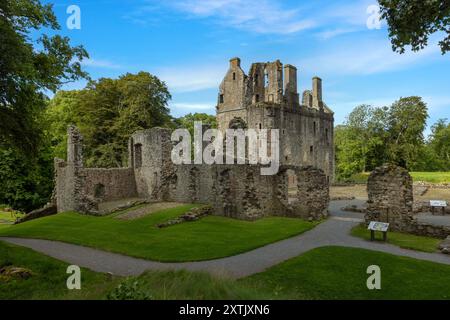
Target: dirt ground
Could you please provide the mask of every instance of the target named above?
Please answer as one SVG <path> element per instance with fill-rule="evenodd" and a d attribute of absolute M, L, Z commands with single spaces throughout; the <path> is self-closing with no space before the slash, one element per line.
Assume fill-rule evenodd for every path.
<path fill-rule="evenodd" d="M 132 209 L 128 210 L 124 213 L 116 216 L 117 219 L 126 220 L 132 220 L 144 217 L 145 216 L 161 210 L 173 208 L 184 204 L 180 203 L 174 202 L 162 202 L 160 203 L 153 203 L 144 205 L 137 208 Z"/>
<path fill-rule="evenodd" d="M 356 199 L 367 200 L 368 196 L 367 195 L 366 185 L 362 184 L 356 184 L 358 185 L 340 186 L 332 186 L 330 189 L 330 198 L 345 197 L 355 197 Z M 414 194 L 414 201 L 440 200 L 445 200 L 450 203 L 450 189 L 438 188 L 429 188 L 425 194 L 421 196 Z"/>

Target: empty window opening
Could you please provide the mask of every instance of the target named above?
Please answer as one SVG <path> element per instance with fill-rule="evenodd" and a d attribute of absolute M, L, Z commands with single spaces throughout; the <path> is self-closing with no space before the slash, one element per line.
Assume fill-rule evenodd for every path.
<path fill-rule="evenodd" d="M 222 94 L 220 94 L 219 99 L 219 101 L 221 104 L 224 103 L 224 95 Z"/>
<path fill-rule="evenodd" d="M 259 101 L 259 96 L 257 93 L 255 96 L 255 103 L 258 103 Z"/>
<path fill-rule="evenodd" d="M 94 192 L 95 198 L 104 198 L 105 194 L 105 186 L 103 184 L 99 183 L 100 184 L 96 184 L 94 188 Z"/>
<path fill-rule="evenodd" d="M 237 73 L 233 72 L 233 80 L 236 80 L 236 74 Z"/>
<path fill-rule="evenodd" d="M 260 122 L 259 124 L 259 128 L 261 131 L 262 127 L 262 124 Z"/>
<path fill-rule="evenodd" d="M 314 151 L 314 146 L 310 146 L 310 153 L 313 153 Z"/>
<path fill-rule="evenodd" d="M 267 87 L 269 86 L 269 75 L 267 70 L 265 70 L 264 75 L 264 86 Z"/>
<path fill-rule="evenodd" d="M 134 149 L 134 158 L 135 162 L 134 164 L 135 168 L 139 168 L 142 167 L 142 145 L 140 144 L 135 144 Z"/>

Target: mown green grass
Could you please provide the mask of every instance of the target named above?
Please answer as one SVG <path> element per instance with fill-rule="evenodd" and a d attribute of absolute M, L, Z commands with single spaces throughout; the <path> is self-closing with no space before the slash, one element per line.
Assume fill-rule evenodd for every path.
<path fill-rule="evenodd" d="M 241 221 L 224 217 L 210 216 L 195 222 L 179 224 L 167 228 L 159 229 L 155 225 L 181 215 L 195 205 L 183 205 L 178 207 L 156 212 L 142 218 L 130 221 L 120 220 L 110 216 L 102 217 L 87 216 L 74 213 L 64 213 L 27 222 L 17 225 L 0 228 L 0 236 L 6 236 L 49 239 L 67 242 L 143 258 L 159 261 L 173 262 L 207 260 L 229 256 L 247 251 L 300 234 L 316 226 L 318 222 L 309 222 L 299 219 L 276 217 L 270 217 L 253 222 Z"/>
<path fill-rule="evenodd" d="M 414 181 L 421 181 L 433 183 L 450 183 L 450 172 L 410 172 L 411 176 L 412 176 Z"/>
<path fill-rule="evenodd" d="M 176 299 L 180 300 L 265 299 L 450 299 L 450 266 L 361 249 L 338 247 L 325 247 L 316 249 L 277 265 L 264 272 L 239 280 L 235 280 L 214 276 L 201 272 L 175 271 L 150 271 L 136 277 L 123 278 L 115 277 L 110 281 L 104 274 L 82 269 L 81 278 L 82 290 L 68 290 L 66 286 L 67 274 L 67 264 L 27 249 L 0 242 L 0 268 L 6 265 L 12 265 L 29 269 L 34 273 L 30 279 L 0 280 L 0 299 L 104 299 L 125 296 L 131 299 L 144 297 L 156 300 Z M 377 264 L 381 270 L 381 290 L 368 290 L 366 284 L 368 276 L 366 267 Z"/>
<path fill-rule="evenodd" d="M 10 223 L 15 221 L 16 219 L 24 216 L 24 214 L 18 213 L 5 212 L 0 210 L 0 224 L 3 222 L 8 222 Z"/>
<path fill-rule="evenodd" d="M 436 252 L 439 244 L 442 240 L 430 237 L 418 236 L 404 233 L 396 232 L 388 232 L 387 242 L 391 244 L 396 245 L 403 248 L 421 251 L 426 252 Z M 352 235 L 366 240 L 370 240 L 370 232 L 365 225 L 359 225 L 352 229 L 351 233 Z M 382 240 L 382 234 L 376 232 L 376 240 Z"/>
<path fill-rule="evenodd" d="M 450 172 L 409 172 L 415 182 L 420 181 L 431 183 L 450 183 Z M 368 171 L 363 173 L 358 173 L 351 176 L 347 181 L 354 183 L 366 183 L 368 178 L 370 174 Z"/>
<path fill-rule="evenodd" d="M 20 247 L 5 243 L 0 241 L 0 269 L 6 266 L 11 266 L 25 268 L 31 271 L 33 275 L 27 279 L 10 278 L 0 277 L 0 300 L 8 300 L 17 299 L 21 300 L 38 299 L 101 299 L 119 283 L 119 278 L 115 278 L 108 280 L 105 274 L 93 272 L 86 269 L 81 268 L 81 290 L 68 290 L 66 282 L 69 275 L 66 271 L 69 264 L 54 259 L 25 248 Z"/>
<path fill-rule="evenodd" d="M 293 299 L 428 299 L 450 299 L 450 265 L 445 265 L 361 249 L 338 247 L 324 247 L 315 249 L 300 256 L 273 267 L 262 273 L 240 280 L 241 283 L 254 287 L 258 287 L 265 292 L 271 292 L 279 296 L 287 296 Z M 381 270 L 381 290 L 368 290 L 366 283 L 368 278 L 367 268 L 372 265 L 378 265 Z"/>

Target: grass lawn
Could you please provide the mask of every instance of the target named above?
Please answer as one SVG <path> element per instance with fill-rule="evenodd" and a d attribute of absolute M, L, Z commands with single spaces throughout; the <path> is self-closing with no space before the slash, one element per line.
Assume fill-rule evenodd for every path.
<path fill-rule="evenodd" d="M 450 183 L 450 172 L 410 172 L 414 182 L 419 181 L 427 182 L 432 183 Z M 360 173 L 352 175 L 349 181 L 355 183 L 366 183 L 370 173 L 364 172 L 365 173 Z"/>
<path fill-rule="evenodd" d="M 258 299 L 450 299 L 450 266 L 361 249 L 337 247 L 318 248 L 273 267 L 264 272 L 238 280 L 234 280 L 215 277 L 205 273 L 181 271 L 147 272 L 142 275 L 125 279 L 116 277 L 110 280 L 103 274 L 81 269 L 82 289 L 69 291 L 66 287 L 67 276 L 66 272 L 67 264 L 28 249 L 6 244 L 0 241 L 0 268 L 9 265 L 30 269 L 33 273 L 32 278 L 4 281 L 0 276 L 0 299 L 150 299 L 161 300 L 170 299 L 183 300 Z M 367 275 L 366 270 L 369 265 L 378 265 L 381 269 L 381 290 L 369 291 L 366 286 Z"/>
<path fill-rule="evenodd" d="M 37 299 L 99 299 L 105 296 L 106 292 L 110 291 L 117 286 L 120 279 L 116 278 L 107 281 L 106 275 L 90 271 L 86 269 L 81 269 L 81 290 L 68 290 L 66 284 L 68 275 L 66 271 L 69 264 L 65 263 L 35 252 L 29 249 L 11 245 L 0 241 L 0 269 L 7 266 L 26 268 L 34 274 L 28 279 L 9 278 L 6 282 L 6 278 L 0 276 L 0 300 L 7 300 L 18 299 L 22 300 Z"/>
<path fill-rule="evenodd" d="M 434 183 L 450 183 L 450 172 L 412 172 L 410 173 L 412 176 L 414 181 L 422 181 Z"/>
<path fill-rule="evenodd" d="M 13 222 L 18 218 L 22 217 L 24 214 L 19 213 L 15 213 L 13 214 L 10 212 L 5 212 L 0 209 L 0 224 L 5 223 L 11 223 Z"/>
<path fill-rule="evenodd" d="M 372 251 L 361 249 L 337 247 L 326 247 L 316 249 L 271 268 L 264 272 L 238 281 L 252 287 L 258 287 L 264 292 L 272 292 L 273 295 L 283 297 L 288 296 L 293 299 L 446 299 L 450 299 L 450 266 Z M 366 273 L 367 267 L 373 265 L 378 265 L 381 270 L 381 290 L 368 290 L 366 284 L 369 275 Z"/>
<path fill-rule="evenodd" d="M 138 257 L 159 261 L 173 262 L 206 260 L 230 256 L 257 248 L 304 232 L 316 226 L 318 222 L 309 222 L 298 219 L 278 217 L 270 217 L 253 222 L 241 221 L 233 219 L 215 216 L 207 217 L 195 222 L 181 224 L 161 229 L 156 228 L 156 224 L 178 216 L 195 205 L 183 205 L 178 207 L 160 211 L 139 219 L 127 221 L 117 219 L 111 216 L 101 217 L 87 216 L 74 213 L 63 213 L 15 225 L 0 228 L 0 236 L 10 236 L 56 240 L 73 243 Z"/>
<path fill-rule="evenodd" d="M 438 245 L 442 240 L 430 237 L 418 236 L 404 233 L 396 232 L 388 232 L 388 243 L 399 246 L 403 248 L 416 250 L 426 252 L 434 252 L 438 251 Z M 352 229 L 351 234 L 352 235 L 366 240 L 370 240 L 370 233 L 365 225 L 359 225 Z M 382 233 L 376 233 L 376 240 L 382 240 Z"/>

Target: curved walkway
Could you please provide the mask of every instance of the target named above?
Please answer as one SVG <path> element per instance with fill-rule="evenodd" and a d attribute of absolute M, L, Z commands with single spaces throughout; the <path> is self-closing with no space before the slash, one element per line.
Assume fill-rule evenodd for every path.
<path fill-rule="evenodd" d="M 313 229 L 303 234 L 250 251 L 234 256 L 208 261 L 177 263 L 164 263 L 145 260 L 76 245 L 53 241 L 34 239 L 10 238 L 0 238 L 1 240 L 27 247 L 55 258 L 66 262 L 88 268 L 98 272 L 110 272 L 114 274 L 123 276 L 138 275 L 147 270 L 175 270 L 184 269 L 192 271 L 206 271 L 213 274 L 224 275 L 234 278 L 240 278 L 264 271 L 270 267 L 319 247 L 328 246 L 339 246 L 361 248 L 389 253 L 397 255 L 446 264 L 450 265 L 450 256 L 437 253 L 427 253 L 404 249 L 389 244 L 366 241 L 349 235 L 350 230 L 356 225 L 362 221 L 362 215 L 357 213 L 349 213 L 341 211 L 340 207 L 348 205 L 350 201 L 334 201 L 330 206 L 331 218 Z M 351 204 L 360 204 L 360 200 L 354 200 Z"/>

